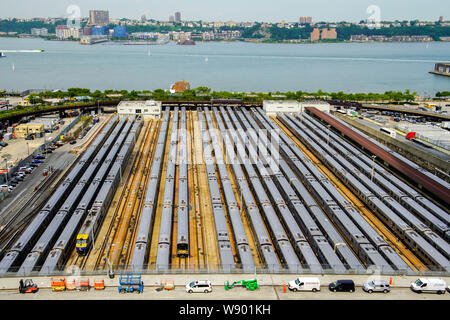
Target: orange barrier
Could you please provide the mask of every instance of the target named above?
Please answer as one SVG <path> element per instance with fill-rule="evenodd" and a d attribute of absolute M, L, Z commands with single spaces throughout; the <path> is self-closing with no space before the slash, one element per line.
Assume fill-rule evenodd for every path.
<path fill-rule="evenodd" d="M 66 289 L 70 291 L 72 291 L 76 289 L 76 281 L 75 279 L 71 279 L 66 281 Z"/>
<path fill-rule="evenodd" d="M 64 291 L 66 288 L 66 282 L 65 278 L 52 278 L 51 283 L 52 291 Z"/>
<path fill-rule="evenodd" d="M 83 291 L 88 291 L 90 288 L 90 283 L 88 278 L 81 278 L 83 279 L 79 279 L 77 287 L 78 290 Z"/>
<path fill-rule="evenodd" d="M 94 279 L 94 289 L 97 290 L 103 290 L 105 289 L 104 280 L 105 279 Z"/>

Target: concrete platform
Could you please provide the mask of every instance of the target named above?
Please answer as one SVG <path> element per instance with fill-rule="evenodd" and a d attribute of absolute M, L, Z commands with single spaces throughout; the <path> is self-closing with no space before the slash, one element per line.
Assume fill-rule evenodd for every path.
<path fill-rule="evenodd" d="M 52 292 L 50 288 L 51 278 L 33 278 L 40 288 L 39 292 L 35 294 L 18 294 L 18 288 L 19 278 L 5 278 L 0 280 L 0 300 L 18 300 L 22 299 L 39 300 L 159 300 L 442 300 L 450 300 L 450 292 L 441 295 L 425 293 L 421 294 L 412 292 L 409 288 L 410 283 L 418 277 L 393 277 L 394 284 L 390 293 L 366 293 L 361 288 L 362 284 L 373 279 L 373 275 L 363 276 L 331 275 L 319 276 L 321 283 L 321 291 L 316 293 L 310 292 L 284 292 L 283 285 L 297 277 L 297 275 L 256 275 L 252 274 L 234 275 L 218 274 L 212 275 L 199 274 L 193 275 L 155 276 L 151 275 L 141 276 L 144 283 L 144 291 L 141 295 L 136 293 L 120 294 L 117 289 L 119 276 L 114 279 L 104 278 L 106 289 L 99 291 L 92 289 L 87 292 L 72 291 L 58 292 Z M 208 294 L 202 293 L 194 293 L 190 294 L 185 291 L 185 285 L 191 281 L 200 279 L 209 280 L 213 283 L 213 292 Z M 328 284 L 339 279 L 353 279 L 357 287 L 355 293 L 335 293 L 329 291 Z M 241 287 L 236 287 L 228 291 L 223 288 L 224 282 L 242 280 L 257 278 L 260 289 L 253 291 L 249 291 Z M 176 286 L 174 291 L 156 291 L 162 279 L 172 279 Z M 443 279 L 449 284 L 450 276 Z M 91 277 L 91 286 L 94 279 L 103 277 Z M 381 277 L 381 279 L 389 281 L 389 277 Z"/>

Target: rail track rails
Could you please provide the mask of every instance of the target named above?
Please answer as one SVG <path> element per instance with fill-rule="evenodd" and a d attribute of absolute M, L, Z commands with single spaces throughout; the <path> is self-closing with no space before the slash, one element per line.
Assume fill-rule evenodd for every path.
<path fill-rule="evenodd" d="M 112 220 L 108 227 L 105 237 L 98 252 L 92 252 L 91 262 L 95 259 L 93 266 L 94 270 L 104 270 L 107 266 L 108 262 L 114 265 L 126 265 L 127 261 L 127 257 L 123 257 L 123 249 L 125 245 L 125 239 L 129 231 L 133 232 L 134 228 L 128 231 L 132 219 L 137 213 L 141 206 L 142 194 L 142 186 L 145 182 L 145 177 L 144 172 L 149 161 L 148 157 L 150 150 L 154 144 L 154 135 L 157 124 L 153 122 L 146 125 L 144 134 L 140 137 L 141 139 L 135 159 L 132 164 L 132 168 L 126 184 L 121 193 L 120 198 L 114 211 Z"/>
<path fill-rule="evenodd" d="M 50 188 L 55 181 L 60 175 L 62 171 L 57 168 L 44 182 L 24 204 L 19 208 L 20 203 L 14 206 L 11 210 L 17 210 L 13 217 L 11 217 L 0 232 L 0 248 L 6 248 L 13 242 L 17 240 L 17 236 L 23 232 L 25 228 L 32 220 L 39 211 L 41 206 L 51 195 L 52 188 Z M 18 222 L 17 220 L 30 208 L 32 210 L 27 213 Z"/>
<path fill-rule="evenodd" d="M 337 188 L 342 195 L 353 204 L 354 208 L 360 213 L 369 224 L 373 226 L 378 233 L 383 236 L 385 240 L 401 257 L 413 270 L 426 271 L 428 269 L 393 233 L 389 231 L 385 225 L 360 201 L 358 197 L 351 192 L 318 158 L 310 152 L 308 148 L 293 135 L 288 128 L 275 117 L 270 117 L 271 119 L 303 152 L 318 168 Z"/>

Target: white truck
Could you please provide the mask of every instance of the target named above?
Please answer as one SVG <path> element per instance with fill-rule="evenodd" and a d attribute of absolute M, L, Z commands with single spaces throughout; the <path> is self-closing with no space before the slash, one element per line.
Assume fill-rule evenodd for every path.
<path fill-rule="evenodd" d="M 320 291 L 320 279 L 315 277 L 300 277 L 288 283 L 288 289 L 292 291 L 314 291 L 312 292 Z"/>
<path fill-rule="evenodd" d="M 440 294 L 444 294 L 446 291 L 446 283 L 443 279 L 439 278 L 420 278 L 410 284 L 410 286 L 411 290 L 418 293 L 427 292 Z"/>

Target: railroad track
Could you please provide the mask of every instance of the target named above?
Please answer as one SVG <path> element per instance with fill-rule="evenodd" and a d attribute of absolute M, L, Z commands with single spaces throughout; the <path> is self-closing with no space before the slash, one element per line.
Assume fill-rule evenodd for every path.
<path fill-rule="evenodd" d="M 288 128 L 275 117 L 270 117 L 273 122 L 289 137 L 332 183 L 346 199 L 352 203 L 354 207 L 364 218 L 384 239 L 401 257 L 413 270 L 425 271 L 429 269 L 395 236 L 388 230 L 385 226 L 344 184 L 316 157 L 310 152 L 308 148 L 293 135 Z"/>
<path fill-rule="evenodd" d="M 100 228 L 99 233 L 96 238 L 93 242 L 87 254 L 82 256 L 77 253 L 76 249 L 73 249 L 72 253 L 66 263 L 66 269 L 74 266 L 82 270 L 88 267 L 94 270 L 96 266 L 95 261 L 96 261 L 95 257 L 104 252 L 105 248 L 105 242 L 109 235 L 111 231 L 111 223 L 107 228 L 107 232 L 106 236 L 102 237 L 102 231 L 104 234 L 104 229 L 106 225 L 107 216 L 103 223 L 103 224 Z M 115 208 L 112 215 L 114 219 L 120 205 L 123 195 L 126 189 L 123 188 L 118 201 L 115 196 L 111 203 L 110 208 L 106 214 L 110 214 L 111 208 Z M 123 173 L 123 178 L 127 178 L 126 169 Z M 103 241 L 99 240 L 97 241 L 96 239 L 104 239 Z M 117 191 L 116 195 L 121 191 Z M 140 143 L 138 148 L 141 147 Z M 106 258 L 105 261 L 106 264 Z"/>
<path fill-rule="evenodd" d="M 61 170 L 59 169 L 54 171 L 34 193 L 20 208 L 17 212 L 4 226 L 0 233 L 0 248 L 6 248 L 10 244 L 16 240 L 17 236 L 23 232 L 25 227 L 28 225 L 39 211 L 42 203 L 48 200 L 51 194 L 51 190 L 50 187 L 52 184 L 60 174 Z M 31 208 L 33 209 L 18 221 L 17 221 L 20 216 Z M 15 210 L 20 203 L 13 207 L 11 210 Z M 37 204 L 40 204 L 34 208 Z"/>
<path fill-rule="evenodd" d="M 150 247 L 148 259 L 148 269 L 155 268 L 156 258 L 158 247 L 159 235 L 160 231 L 163 202 L 164 197 L 167 167 L 170 145 L 171 134 L 170 134 L 173 123 L 173 116 L 169 117 L 168 128 L 168 133 L 166 137 L 165 146 L 163 156 L 163 162 L 160 181 L 159 186 L 159 191 L 156 206 L 153 229 L 152 233 L 150 237 Z"/>
<path fill-rule="evenodd" d="M 190 165 L 188 166 L 189 182 L 189 191 L 191 208 L 190 213 L 190 259 L 192 256 L 193 264 L 190 268 L 204 268 L 206 261 L 204 238 L 200 200 L 197 171 L 197 166 L 199 155 L 201 160 L 201 155 L 196 147 L 196 142 L 199 139 L 197 129 L 195 125 L 194 116 L 195 112 L 190 110 L 187 114 L 187 128 L 190 135 L 188 138 L 188 152 L 190 161 Z"/>
<path fill-rule="evenodd" d="M 148 149 L 150 148 L 149 139 L 154 130 L 154 123 L 146 125 L 144 134 L 138 148 L 138 152 L 132 165 L 132 168 L 126 185 L 123 189 L 114 211 L 113 217 L 107 230 L 106 235 L 98 252 L 93 252 L 94 256 L 91 259 L 95 259 L 94 270 L 103 270 L 107 265 L 108 261 L 114 265 L 118 262 L 122 252 L 123 243 L 119 242 L 119 238 L 123 238 L 126 234 L 129 221 L 131 215 L 134 211 L 137 196 L 142 198 L 141 181 L 143 176 L 142 171 L 143 160 L 147 155 Z"/>
<path fill-rule="evenodd" d="M 136 236 L 136 232 L 138 225 L 135 223 L 140 220 L 140 216 L 143 208 L 145 196 L 145 190 L 147 190 L 151 168 L 154 160 L 156 147 L 160 129 L 162 124 L 159 120 L 154 127 L 154 131 L 151 135 L 151 139 L 150 143 L 151 147 L 145 165 L 142 169 L 143 178 L 139 187 L 140 194 L 138 194 L 139 204 L 137 207 L 135 205 L 135 210 L 128 224 L 128 230 L 131 231 L 127 233 L 125 243 L 126 244 L 122 249 L 121 255 L 126 260 L 122 263 L 128 266 L 132 256 Z"/>

